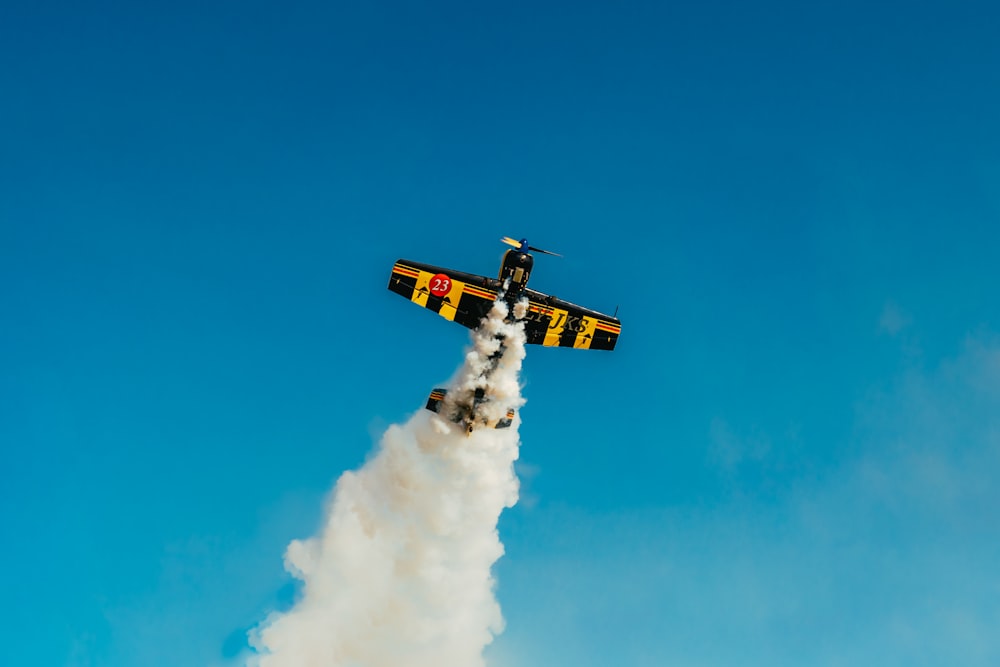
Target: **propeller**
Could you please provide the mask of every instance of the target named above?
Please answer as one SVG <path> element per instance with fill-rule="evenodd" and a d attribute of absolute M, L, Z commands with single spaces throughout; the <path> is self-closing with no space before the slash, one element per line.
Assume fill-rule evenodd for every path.
<path fill-rule="evenodd" d="M 504 237 L 500 240 L 506 244 L 516 248 L 522 252 L 531 251 L 545 254 L 559 257 L 563 257 L 560 254 L 535 247 L 528 245 L 527 239 L 516 240 L 510 237 Z"/>

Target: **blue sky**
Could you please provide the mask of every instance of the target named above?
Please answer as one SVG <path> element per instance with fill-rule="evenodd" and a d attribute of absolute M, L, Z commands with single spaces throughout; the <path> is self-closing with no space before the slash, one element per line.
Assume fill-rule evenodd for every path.
<path fill-rule="evenodd" d="M 999 496 L 991 481 L 1000 473 L 1000 301 L 996 297 L 1000 204 L 1000 55 L 991 3 L 463 3 L 144 3 L 37 3 L 0 9 L 0 536 L 0 635 L 10 664 L 85 666 L 219 664 L 237 659 L 248 629 L 296 596 L 280 558 L 286 543 L 316 530 L 324 497 L 339 474 L 364 462 L 387 425 L 406 419 L 459 364 L 468 333 L 403 302 L 384 288 L 398 256 L 492 276 L 510 234 L 566 256 L 537 259 L 531 286 L 622 318 L 623 334 L 613 354 L 531 349 L 525 362 L 520 504 L 500 518 L 506 554 L 496 568 L 507 629 L 486 652 L 491 666 L 586 665 L 997 664 L 1000 654 Z"/>

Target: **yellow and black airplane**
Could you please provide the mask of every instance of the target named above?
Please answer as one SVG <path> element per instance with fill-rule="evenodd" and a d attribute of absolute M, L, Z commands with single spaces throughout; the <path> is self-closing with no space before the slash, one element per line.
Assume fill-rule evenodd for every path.
<path fill-rule="evenodd" d="M 508 320 L 523 321 L 527 343 L 581 349 L 614 350 L 621 328 L 620 321 L 615 317 L 596 312 L 528 288 L 527 283 L 534 264 L 530 251 L 553 255 L 557 254 L 530 246 L 525 239 L 517 240 L 505 236 L 501 241 L 514 247 L 506 251 L 497 279 L 465 273 L 400 258 L 393 266 L 388 289 L 447 319 L 476 330 L 498 297 L 503 299 L 510 305 Z M 522 299 L 527 299 L 527 307 L 515 307 Z"/>
<path fill-rule="evenodd" d="M 477 329 L 496 301 L 502 298 L 508 305 L 507 321 L 522 321 L 527 343 L 581 349 L 613 350 L 621 332 L 618 318 L 584 308 L 528 288 L 527 284 L 533 265 L 532 251 L 553 255 L 557 254 L 530 246 L 524 238 L 519 241 L 505 236 L 501 241 L 514 247 L 505 253 L 498 278 L 494 279 L 401 259 L 394 264 L 387 289 L 470 329 Z M 500 334 L 500 347 L 490 358 L 491 364 L 483 373 L 477 386 L 470 395 L 450 396 L 447 389 L 434 388 L 425 407 L 464 427 L 467 436 L 477 427 L 509 428 L 516 413 L 510 408 L 500 419 L 487 417 L 483 405 L 492 400 L 487 394 L 488 380 L 503 354 L 504 342 Z"/>

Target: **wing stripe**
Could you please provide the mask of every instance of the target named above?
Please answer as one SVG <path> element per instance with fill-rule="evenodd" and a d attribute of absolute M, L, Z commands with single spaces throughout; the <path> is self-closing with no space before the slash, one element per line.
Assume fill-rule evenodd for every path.
<path fill-rule="evenodd" d="M 497 295 L 493 292 L 470 285 L 465 285 L 464 291 L 474 296 L 485 299 L 495 300 Z"/>
<path fill-rule="evenodd" d="M 594 330 L 599 321 L 592 318 L 584 317 L 582 321 L 583 331 L 579 332 L 574 340 L 573 347 L 579 349 L 589 349 L 593 341 Z"/>
<path fill-rule="evenodd" d="M 546 334 L 543 342 L 543 346 L 560 346 L 560 340 L 565 329 L 565 323 L 568 315 L 568 311 L 561 309 L 553 309 Z"/>
<path fill-rule="evenodd" d="M 409 277 L 413 278 L 417 278 L 419 275 L 419 271 L 398 264 L 393 267 L 393 272 Z"/>
<path fill-rule="evenodd" d="M 596 328 L 603 331 L 614 334 L 620 334 L 621 329 L 620 325 L 616 325 L 600 320 L 596 320 Z"/>
<path fill-rule="evenodd" d="M 466 283 L 452 279 L 452 287 L 448 294 L 439 298 L 441 303 L 437 311 L 439 315 L 450 321 L 454 321 L 458 311 L 458 304 L 461 300 L 463 294 L 469 291 L 469 287 Z"/>

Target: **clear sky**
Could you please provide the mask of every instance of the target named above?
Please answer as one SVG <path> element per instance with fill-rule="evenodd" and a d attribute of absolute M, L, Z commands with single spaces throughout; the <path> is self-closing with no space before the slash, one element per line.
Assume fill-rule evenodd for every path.
<path fill-rule="evenodd" d="M 281 567 L 284 545 L 315 530 L 333 480 L 366 460 L 387 425 L 405 420 L 458 365 L 468 334 L 385 290 L 393 260 L 402 257 L 493 276 L 509 234 L 566 256 L 537 258 L 531 287 L 622 318 L 623 332 L 614 353 L 531 348 L 524 363 L 519 504 L 501 517 L 497 594 L 508 626 L 486 653 L 494 666 L 1000 665 L 1000 309 L 997 247 L 1000 240 L 1000 10 L 989 2 L 366 2 L 74 3 L 41 1 L 0 6 L 0 640 L 5 665 L 214 665 L 237 660 L 249 629 L 296 598 L 295 582 Z"/>

